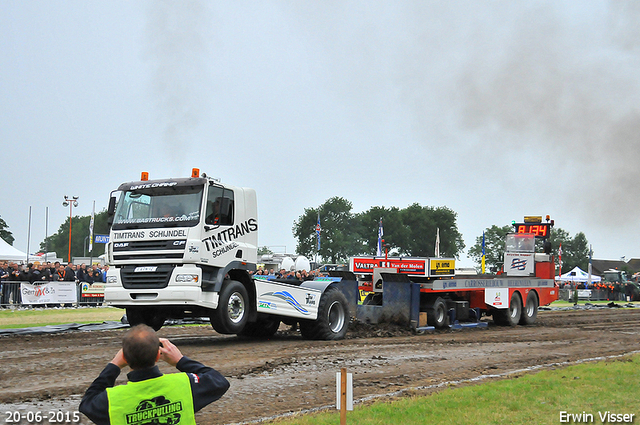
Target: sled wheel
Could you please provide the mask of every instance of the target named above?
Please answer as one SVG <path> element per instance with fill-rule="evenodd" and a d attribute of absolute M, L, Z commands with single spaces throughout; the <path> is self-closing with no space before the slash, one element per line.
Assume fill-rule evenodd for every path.
<path fill-rule="evenodd" d="M 349 316 L 348 301 L 342 292 L 335 288 L 328 287 L 322 296 L 318 309 L 318 316 L 315 321 L 305 320 L 300 320 L 300 330 L 303 337 L 307 339 L 322 340 L 338 340 L 345 337 L 349 323 Z"/>
<path fill-rule="evenodd" d="M 529 291 L 524 308 L 522 312 L 521 317 L 519 323 L 522 325 L 530 325 L 534 324 L 537 318 L 539 302 L 538 297 L 534 291 Z"/>
<path fill-rule="evenodd" d="M 219 297 L 218 308 L 210 315 L 210 320 L 213 328 L 220 334 L 237 334 L 241 332 L 247 323 L 248 317 L 248 294 L 246 289 L 240 282 L 232 280 L 226 280 L 223 284 Z"/>
<path fill-rule="evenodd" d="M 447 313 L 446 302 L 442 298 L 438 297 L 433 302 L 433 303 L 426 308 L 427 318 L 427 325 L 433 326 L 437 329 L 441 329 L 445 328 L 448 324 L 448 318 Z"/>
<path fill-rule="evenodd" d="M 510 300 L 510 307 L 507 309 L 496 309 L 493 314 L 494 323 L 503 326 L 515 326 L 519 323 L 522 313 L 522 302 L 520 294 L 518 292 L 514 292 Z"/>
<path fill-rule="evenodd" d="M 163 327 L 166 317 L 159 313 L 158 309 L 150 308 L 132 307 L 130 308 L 126 308 L 126 314 L 127 320 L 131 327 L 140 324 L 145 324 L 157 331 Z"/>

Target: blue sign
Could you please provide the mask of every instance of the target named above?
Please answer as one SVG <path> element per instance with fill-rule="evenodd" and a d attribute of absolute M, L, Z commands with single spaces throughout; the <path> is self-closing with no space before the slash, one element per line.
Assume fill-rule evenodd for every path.
<path fill-rule="evenodd" d="M 108 243 L 109 241 L 109 235 L 95 235 L 95 243 Z"/>

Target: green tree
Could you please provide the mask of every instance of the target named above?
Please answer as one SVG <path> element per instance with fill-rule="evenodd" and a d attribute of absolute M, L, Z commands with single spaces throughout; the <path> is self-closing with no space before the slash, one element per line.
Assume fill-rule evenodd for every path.
<path fill-rule="evenodd" d="M 559 272 L 559 262 L 558 249 L 562 243 L 562 272 L 565 273 L 571 270 L 577 266 L 585 271 L 588 269 L 589 257 L 589 250 L 587 238 L 582 232 L 577 233 L 572 239 L 568 232 L 560 228 L 552 230 L 550 241 L 551 241 L 553 253 L 555 257 L 555 261 Z"/>
<path fill-rule="evenodd" d="M 505 243 L 505 238 L 507 234 L 515 232 L 512 225 L 506 225 L 502 227 L 493 225 L 485 230 L 484 234 L 485 238 L 485 264 L 486 270 L 495 272 L 501 269 L 504 261 Z M 469 249 L 468 254 L 479 266 L 481 265 L 482 251 L 482 234 L 476 238 L 476 243 Z"/>
<path fill-rule="evenodd" d="M 261 246 L 263 247 L 258 247 L 257 251 L 257 255 L 259 256 L 269 254 L 273 254 L 273 251 L 271 250 L 266 246 Z"/>
<path fill-rule="evenodd" d="M 71 221 L 71 257 L 90 256 L 96 257 L 104 253 L 104 244 L 93 244 L 93 251 L 89 253 L 89 231 L 91 216 L 74 216 Z M 69 218 L 60 226 L 57 232 L 51 235 L 44 241 L 40 243 L 40 249 L 43 253 L 46 248 L 50 252 L 56 252 L 58 256 L 66 260 L 68 255 L 69 239 Z M 107 221 L 107 209 L 95 214 L 94 227 L 94 235 L 99 234 L 108 234 L 109 228 Z"/>
<path fill-rule="evenodd" d="M 457 214 L 446 207 L 424 207 L 417 203 L 415 203 L 400 211 L 400 218 L 405 231 L 400 233 L 400 238 L 397 242 L 401 255 L 406 255 L 420 257 L 433 257 L 435 253 L 436 234 L 439 228 L 440 240 L 440 255 L 446 257 L 458 257 L 465 245 L 457 228 L 456 220 Z"/>
<path fill-rule="evenodd" d="M 352 202 L 340 197 L 333 197 L 317 208 L 305 208 L 304 213 L 294 223 L 292 230 L 298 242 L 296 249 L 297 253 L 310 257 L 314 256 L 317 252 L 316 226 L 319 213 L 321 224 L 321 241 L 319 254 L 325 259 L 333 263 L 338 263 L 344 261 L 351 255 L 358 250 L 357 224 L 352 213 Z"/>
<path fill-rule="evenodd" d="M 358 244 L 361 248 L 357 254 L 374 255 L 377 253 L 378 234 L 380 220 L 382 220 L 383 228 L 383 239 L 388 246 L 389 254 L 394 255 L 400 252 L 401 248 L 399 243 L 407 239 L 409 230 L 402 222 L 401 214 L 401 210 L 396 207 L 387 208 L 383 206 L 375 206 L 364 212 L 357 214 L 355 218 L 358 225 L 357 233 L 358 235 Z"/>
<path fill-rule="evenodd" d="M 12 234 L 13 233 L 8 230 L 9 227 L 5 221 L 5 220 L 0 217 L 0 238 L 1 238 L 10 245 L 12 245 L 15 239 Z"/>

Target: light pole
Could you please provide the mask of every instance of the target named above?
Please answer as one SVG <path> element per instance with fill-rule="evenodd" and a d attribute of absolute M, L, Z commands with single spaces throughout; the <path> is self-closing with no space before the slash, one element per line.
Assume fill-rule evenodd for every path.
<path fill-rule="evenodd" d="M 79 197 L 77 196 L 69 197 L 65 194 L 64 200 L 62 204 L 64 207 L 69 206 L 70 210 L 69 217 L 69 236 L 68 259 L 68 263 L 71 263 L 71 242 L 72 220 L 72 208 L 78 206 L 78 201 Z"/>

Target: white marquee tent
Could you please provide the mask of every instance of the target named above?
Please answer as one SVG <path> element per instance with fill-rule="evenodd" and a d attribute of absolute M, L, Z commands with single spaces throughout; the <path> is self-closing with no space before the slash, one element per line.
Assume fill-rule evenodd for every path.
<path fill-rule="evenodd" d="M 588 273 L 582 270 L 577 266 L 572 270 L 554 278 L 556 281 L 571 282 L 580 282 L 580 283 L 588 281 Z M 601 277 L 592 274 L 591 278 L 591 282 L 601 282 Z"/>
<path fill-rule="evenodd" d="M 27 258 L 27 254 L 15 248 L 7 243 L 7 242 L 0 238 L 0 261 L 22 261 L 24 262 Z"/>

